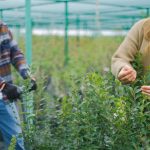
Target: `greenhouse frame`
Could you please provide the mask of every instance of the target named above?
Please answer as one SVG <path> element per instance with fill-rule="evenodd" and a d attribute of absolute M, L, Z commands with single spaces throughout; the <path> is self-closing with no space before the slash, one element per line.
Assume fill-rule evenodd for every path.
<path fill-rule="evenodd" d="M 31 33 L 33 28 L 56 29 L 63 29 L 65 32 L 65 54 L 66 58 L 64 59 L 66 64 L 69 58 L 68 53 L 68 30 L 74 29 L 75 30 L 83 30 L 87 31 L 89 30 L 96 31 L 96 33 L 101 30 L 127 30 L 137 21 L 142 18 L 148 17 L 150 14 L 150 5 L 148 0 L 139 1 L 133 0 L 134 1 L 126 0 L 122 1 L 118 0 L 110 0 L 107 2 L 104 0 L 96 0 L 94 1 L 88 0 L 33 0 L 0 0 L 0 18 L 4 21 L 10 26 L 18 29 L 22 28 L 26 28 L 26 53 L 27 59 L 29 64 L 31 64 L 32 53 L 31 48 L 32 50 L 32 40 Z"/>

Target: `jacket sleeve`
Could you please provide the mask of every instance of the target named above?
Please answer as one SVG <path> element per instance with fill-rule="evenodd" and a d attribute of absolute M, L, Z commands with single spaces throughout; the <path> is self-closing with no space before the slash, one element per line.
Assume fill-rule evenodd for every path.
<path fill-rule="evenodd" d="M 144 21 L 142 20 L 134 24 L 132 28 L 130 30 L 122 43 L 112 57 L 111 68 L 112 73 L 114 74 L 117 79 L 118 75 L 118 74 L 121 69 L 126 65 L 130 65 L 131 67 L 131 63 L 134 59 L 135 54 L 137 53 L 140 48 L 140 46 L 142 42 L 142 35 L 143 37 L 142 29 L 142 25 Z"/>
<path fill-rule="evenodd" d="M 2 33 L 5 32 L 6 29 L 7 29 L 7 27 L 5 28 L 4 23 L 2 21 L 0 21 L 0 33 Z M 0 84 L 6 81 L 3 79 L 3 77 L 0 76 Z M 4 28 L 3 27 L 4 27 Z M 3 30 L 4 30 L 4 31 Z"/>
<path fill-rule="evenodd" d="M 10 34 L 9 32 L 11 38 L 10 43 L 11 62 L 12 64 L 17 70 L 23 78 L 24 79 L 25 79 L 29 76 L 28 75 L 29 68 L 26 62 L 25 58 L 23 54 L 19 48 L 17 43 L 14 39 L 13 41 L 13 37 L 10 31 L 9 30 Z"/>

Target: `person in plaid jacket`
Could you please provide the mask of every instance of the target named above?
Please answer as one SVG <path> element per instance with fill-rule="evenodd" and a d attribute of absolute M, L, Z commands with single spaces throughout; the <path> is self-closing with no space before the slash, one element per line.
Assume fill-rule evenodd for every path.
<path fill-rule="evenodd" d="M 16 106 L 14 102 L 18 100 L 20 97 L 20 93 L 17 86 L 13 84 L 11 69 L 12 64 L 18 72 L 19 72 L 23 79 L 31 78 L 28 74 L 29 70 L 28 66 L 26 63 L 23 53 L 19 49 L 17 44 L 13 38 L 12 34 L 7 25 L 1 21 L 0 22 L 0 119 L 0 129 L 2 133 L 4 141 L 5 142 L 7 147 L 9 147 L 12 137 L 15 136 L 16 138 L 16 150 L 25 150 L 24 145 L 23 137 L 19 135 L 22 135 L 22 131 L 20 125 L 20 121 L 18 113 Z M 32 79 L 31 80 L 32 85 L 30 91 L 32 90 L 36 90 L 37 86 L 35 81 L 36 80 Z M 6 100 L 10 102 L 10 104 L 6 103 Z"/>

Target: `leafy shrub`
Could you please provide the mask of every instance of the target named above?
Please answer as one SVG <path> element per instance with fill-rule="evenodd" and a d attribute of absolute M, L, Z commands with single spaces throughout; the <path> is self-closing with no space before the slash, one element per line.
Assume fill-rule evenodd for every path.
<path fill-rule="evenodd" d="M 78 52 L 71 44 L 71 59 L 70 63 L 66 68 L 62 68 L 63 61 L 62 52 L 57 50 L 61 50 L 62 45 L 61 41 L 57 46 L 52 38 L 52 45 L 49 46 L 50 40 L 47 39 L 46 44 L 50 47 L 54 45 L 59 47 L 53 49 L 50 55 L 48 50 L 44 51 L 45 49 L 39 47 L 45 45 L 43 41 L 38 43 L 39 49 L 35 47 L 35 52 L 39 51 L 38 55 L 34 54 L 35 60 L 41 61 L 34 64 L 38 66 L 37 73 L 39 85 L 39 89 L 34 96 L 35 102 L 35 113 L 36 115 L 34 125 L 34 134 L 32 137 L 31 145 L 32 149 L 39 150 L 77 150 L 75 149 L 86 150 L 108 149 L 115 150 L 130 150 L 134 149 L 141 150 L 150 149 L 150 135 L 149 131 L 150 127 L 149 124 L 150 120 L 149 115 L 149 97 L 142 95 L 140 89 L 141 85 L 148 83 L 149 77 L 143 75 L 143 69 L 140 61 L 140 56 L 137 56 L 136 61 L 132 64 L 138 72 L 138 79 L 131 85 L 122 85 L 119 81 L 115 80 L 111 73 L 104 73 L 102 68 L 110 66 L 110 50 L 112 50 L 113 43 L 111 43 L 114 39 L 108 45 L 111 47 L 105 47 L 106 43 L 104 45 L 97 42 L 91 39 L 84 39 L 80 44 L 84 43 L 84 48 L 82 47 L 78 48 Z M 50 95 L 45 89 L 44 80 L 50 76 L 53 80 L 56 90 L 60 94 Z M 98 61 L 102 58 L 103 63 Z M 57 42 L 62 40 L 56 38 Z M 90 41 L 91 45 L 85 44 L 89 42 Z M 100 69 L 103 73 L 99 73 Z M 115 47 L 117 45 L 114 41 Z M 101 43 L 104 43 L 103 39 Z M 101 47 L 97 46 L 101 45 Z M 100 48 L 100 50 L 96 49 Z M 44 58 L 44 60 L 40 59 Z"/>
<path fill-rule="evenodd" d="M 75 84 L 71 92 L 62 99 L 55 102 L 55 105 L 60 107 L 53 107 L 51 111 L 45 116 L 48 116 L 45 121 L 42 122 L 43 127 L 42 129 L 38 128 L 37 129 L 34 140 L 35 143 L 33 147 L 40 150 L 45 149 L 50 149 L 54 150 L 63 149 L 67 150 L 74 149 L 88 150 L 95 149 L 131 150 L 138 149 L 146 149 L 150 148 L 149 131 L 149 102 L 148 97 L 141 94 L 140 87 L 145 83 L 144 76 L 141 71 L 138 79 L 131 85 L 122 85 L 119 81 L 115 80 L 113 76 L 109 73 L 102 77 L 99 73 L 88 73 L 85 77 L 75 80 L 71 78 Z M 137 65 L 139 64 L 134 63 L 134 67 L 141 67 Z M 143 68 L 139 68 L 140 70 Z"/>

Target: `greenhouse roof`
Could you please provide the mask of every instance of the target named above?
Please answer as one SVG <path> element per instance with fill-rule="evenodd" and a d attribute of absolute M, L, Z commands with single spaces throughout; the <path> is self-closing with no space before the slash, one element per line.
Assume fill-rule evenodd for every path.
<path fill-rule="evenodd" d="M 32 23 L 34 27 L 47 28 L 51 27 L 52 28 L 59 29 L 64 28 L 66 21 L 66 17 L 68 17 L 69 29 L 74 29 L 78 28 L 83 29 L 89 29 L 93 30 L 100 29 L 106 30 L 111 29 L 129 29 L 134 22 L 142 18 L 148 17 L 150 12 L 150 4 L 149 0 L 144 0 L 140 1 L 136 0 L 108 0 L 110 1 L 102 0 L 47 0 L 31 0 L 31 11 Z M 3 20 L 11 26 L 25 26 L 25 21 L 26 1 L 28 0 L 0 0 L 0 15 Z"/>

